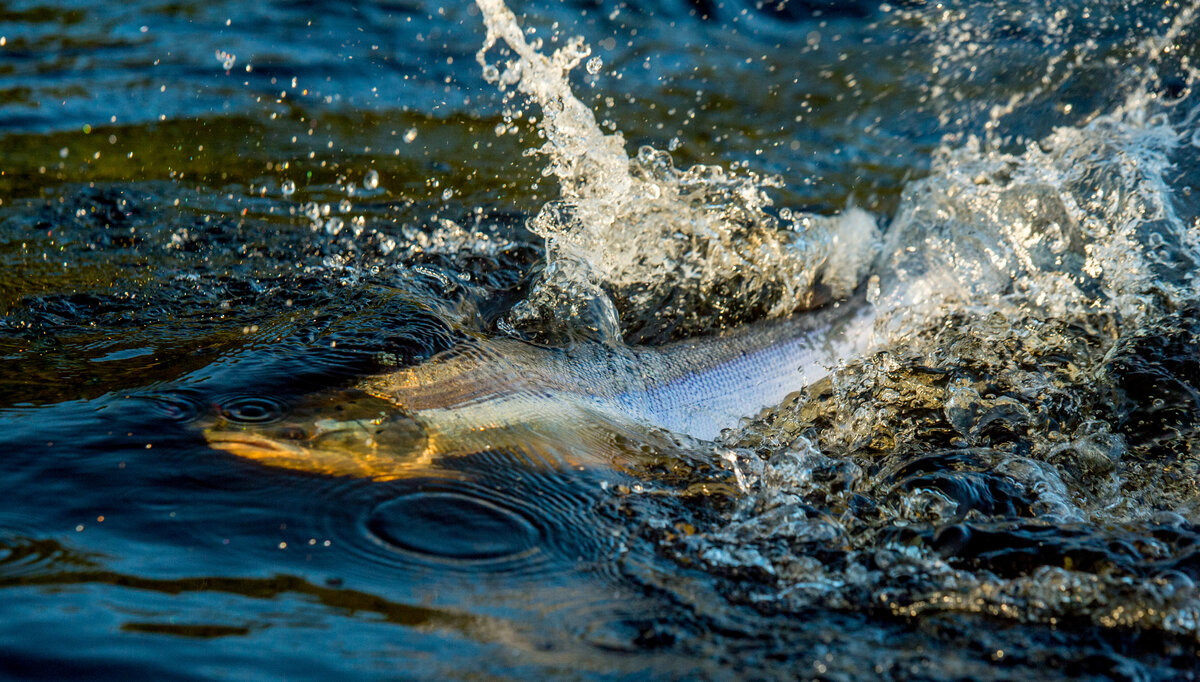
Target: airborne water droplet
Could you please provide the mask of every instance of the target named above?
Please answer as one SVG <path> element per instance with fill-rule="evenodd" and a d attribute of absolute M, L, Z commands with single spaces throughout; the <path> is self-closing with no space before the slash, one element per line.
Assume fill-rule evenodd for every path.
<path fill-rule="evenodd" d="M 284 197 L 288 197 L 292 195 L 295 191 L 296 187 L 294 182 L 290 180 L 285 180 L 281 185 L 281 193 Z"/>
<path fill-rule="evenodd" d="M 603 59 L 597 56 L 588 60 L 586 64 L 586 69 L 589 74 L 597 74 L 603 67 Z"/>
<path fill-rule="evenodd" d="M 222 67 L 227 71 L 232 69 L 236 61 L 236 55 L 223 50 L 216 50 L 215 55 L 216 59 L 222 63 Z"/>
<path fill-rule="evenodd" d="M 366 174 L 363 180 L 363 187 L 367 190 L 374 190 L 378 188 L 379 184 L 379 175 L 377 171 L 371 168 Z"/>
<path fill-rule="evenodd" d="M 403 138 L 406 143 L 412 143 L 416 138 L 418 133 L 417 129 L 414 127 L 407 130 L 404 135 Z"/>

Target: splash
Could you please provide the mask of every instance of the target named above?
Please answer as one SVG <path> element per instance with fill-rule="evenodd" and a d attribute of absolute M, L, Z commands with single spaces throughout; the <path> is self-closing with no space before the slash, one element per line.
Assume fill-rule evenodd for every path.
<path fill-rule="evenodd" d="M 569 72 L 592 54 L 581 38 L 573 38 L 547 58 L 537 50 L 541 41 L 528 42 L 514 15 L 501 0 L 478 0 L 489 33 L 477 57 L 486 78 L 504 90 L 514 87 L 542 110 L 539 132 L 547 141 L 536 151 L 550 160 L 543 174 L 558 178 L 562 196 L 544 205 L 529 227 L 547 240 L 546 267 L 527 299 L 515 307 L 508 320 L 514 328 L 552 336 L 589 336 L 607 341 L 659 342 L 768 316 L 780 316 L 849 295 L 862 279 L 874 255 L 877 232 L 874 220 L 865 212 L 852 209 L 839 218 L 769 211 L 773 203 L 765 191 L 780 182 L 751 173 L 735 174 L 717 166 L 699 165 L 679 171 L 667 152 L 643 146 L 632 160 L 625 153 L 621 134 L 604 134 L 591 111 L 570 91 Z M 501 66 L 488 62 L 488 52 L 502 40 L 517 56 Z"/>
<path fill-rule="evenodd" d="M 1196 76 L 1180 46 L 1194 45 L 1195 13 L 1190 7 L 1161 25 L 1163 35 L 1134 41 L 1139 47 L 1110 109 L 1019 144 L 982 135 L 940 150 L 927 177 L 909 184 L 885 238 L 874 296 L 889 341 L 881 352 L 839 370 L 831 381 L 774 410 L 725 441 L 743 494 L 708 532 L 657 538 L 660 547 L 729 580 L 728 598 L 761 610 L 845 609 L 919 621 L 940 614 L 976 614 L 1028 623 L 1083 622 L 1104 630 L 1148 631 L 1200 642 L 1200 594 L 1176 548 L 1192 540 L 1200 502 L 1194 486 L 1200 415 L 1196 397 L 1197 302 L 1200 298 L 1200 217 L 1190 196 L 1198 165 Z M 1160 93 L 1168 59 L 1174 60 L 1184 85 Z M 1005 109 L 1001 117 L 1017 114 L 1041 96 L 1037 92 Z M 1122 542 L 1148 542 L 1125 550 Z"/>
<path fill-rule="evenodd" d="M 911 318 L 915 309 L 927 317 L 946 306 L 1057 318 L 1081 311 L 1113 313 L 1135 323 L 1149 312 L 1176 306 L 1196 293 L 1196 267 L 1200 252 L 1195 225 L 1177 214 L 1167 176 L 1182 135 L 1164 116 L 1147 116 L 1142 108 L 1133 108 L 1098 118 L 1081 127 L 1062 127 L 1017 155 L 986 150 L 976 140 L 937 159 L 932 176 L 909 187 L 888 235 L 883 268 L 888 279 L 883 306 Z"/>
<path fill-rule="evenodd" d="M 722 581 L 721 595 L 762 612 L 793 614 L 813 609 L 840 609 L 914 622 L 940 614 L 975 615 L 1036 624 L 1085 623 L 1102 630 L 1146 631 L 1200 642 L 1200 596 L 1181 552 L 1196 537 L 1195 439 L 1200 427 L 1195 368 L 1200 270 L 1200 213 L 1186 183 L 1200 170 L 1195 124 L 1194 7 L 1151 21 L 1132 11 L 1121 25 L 1090 24 L 1049 5 L 992 25 L 971 9 L 911 9 L 933 36 L 950 36 L 934 61 L 930 98 L 947 133 L 925 176 L 908 184 L 879 250 L 846 246 L 871 241 L 876 229 L 870 218 L 799 216 L 773 210 L 767 192 L 777 180 L 706 166 L 677 170 L 667 153 L 645 147 L 629 159 L 618 135 L 605 135 L 570 91 L 569 72 L 591 54 L 578 39 L 550 58 L 540 54 L 501 2 L 481 2 L 490 33 L 479 59 L 495 82 L 524 94 L 542 108 L 543 153 L 563 192 L 530 223 L 547 241 L 547 270 L 510 322 L 524 330 L 589 326 L 601 337 L 649 340 L 743 320 L 738 315 L 782 315 L 853 288 L 872 267 L 871 297 L 881 314 L 881 351 L 850 364 L 712 446 L 708 458 L 734 493 L 719 498 L 710 525 L 681 531 L 677 509 L 664 507 L 642 527 L 659 551 Z M 1023 49 L 1007 33 L 1036 31 L 1043 38 L 1020 85 L 998 95 L 968 88 L 1004 70 Z M 518 56 L 502 69 L 488 64 L 487 53 L 502 39 Z"/>

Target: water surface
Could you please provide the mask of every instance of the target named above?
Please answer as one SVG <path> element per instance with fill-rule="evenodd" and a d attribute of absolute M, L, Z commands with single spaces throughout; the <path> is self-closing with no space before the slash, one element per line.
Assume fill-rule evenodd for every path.
<path fill-rule="evenodd" d="M 544 237 L 529 228 L 559 188 L 545 158 L 535 120 L 545 116 L 485 79 L 475 56 L 486 36 L 473 2 L 8 2 L 0 6 L 0 659 L 5 675 L 194 677 L 1194 678 L 1199 634 L 1196 37 L 1193 6 L 729 1 L 511 3 L 549 50 L 578 34 L 592 47 L 570 77 L 605 133 L 620 130 L 638 171 L 661 186 L 697 188 L 688 216 L 672 227 L 666 198 L 628 198 L 627 242 L 650 245 L 587 281 L 579 270 L 548 267 Z M 709 227 L 730 239 L 816 225 L 803 234 L 818 244 L 825 219 L 853 206 L 867 210 L 882 227 L 872 273 L 879 303 L 897 310 L 879 353 L 851 359 L 831 379 L 707 443 L 655 433 L 611 466 L 536 466 L 514 448 L 496 447 L 445 463 L 440 471 L 382 481 L 268 467 L 209 447 L 203 429 L 357 419 L 393 410 L 356 388 L 364 377 L 413 366 L 475 334 L 553 344 L 606 340 L 658 344 L 791 312 L 777 306 L 792 274 L 811 263 L 772 253 L 736 274 L 659 238 L 664 225 L 701 241 Z M 602 264 L 595 243 L 581 237 L 548 261 Z M 732 181 L 682 174 L 695 163 L 720 166 Z"/>

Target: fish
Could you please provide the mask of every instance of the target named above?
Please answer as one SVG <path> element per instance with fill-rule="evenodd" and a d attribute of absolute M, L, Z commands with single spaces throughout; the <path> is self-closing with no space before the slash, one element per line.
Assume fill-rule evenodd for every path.
<path fill-rule="evenodd" d="M 327 474 L 385 480 L 446 473 L 445 461 L 479 453 L 504 452 L 530 467 L 610 466 L 646 445 L 668 448 L 676 436 L 708 441 L 825 376 L 842 361 L 865 352 L 871 346 L 875 317 L 874 307 L 859 293 L 854 298 L 780 320 L 764 321 L 710 335 L 650 348 L 582 341 L 566 348 L 547 347 L 508 337 L 473 336 L 419 364 L 367 378 L 341 398 L 326 397 L 274 424 L 239 424 L 226 419 L 204 430 L 210 447 L 270 466 Z M 342 419 L 320 418 L 336 407 Z"/>

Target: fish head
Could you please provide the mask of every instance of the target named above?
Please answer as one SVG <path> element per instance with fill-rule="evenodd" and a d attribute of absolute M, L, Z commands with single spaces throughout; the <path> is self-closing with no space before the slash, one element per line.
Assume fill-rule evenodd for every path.
<path fill-rule="evenodd" d="M 328 475 L 391 479 L 413 476 L 428 472 L 432 467 L 424 428 L 416 419 L 392 405 L 368 397 L 352 396 L 324 396 L 298 405 L 285 415 L 268 422 L 248 422 L 222 413 L 202 431 L 210 448 L 269 466 Z"/>

